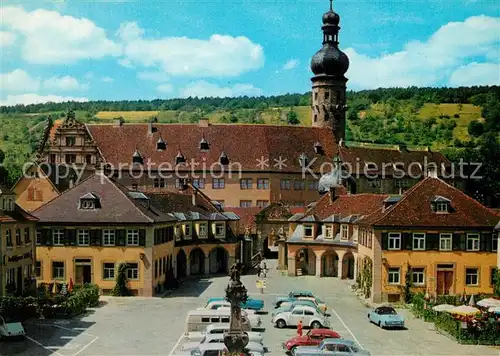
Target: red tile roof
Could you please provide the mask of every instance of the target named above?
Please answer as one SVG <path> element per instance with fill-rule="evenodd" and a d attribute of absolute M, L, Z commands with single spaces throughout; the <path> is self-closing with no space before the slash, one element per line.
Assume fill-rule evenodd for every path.
<path fill-rule="evenodd" d="M 367 219 L 369 222 L 376 226 L 450 227 L 460 227 L 493 228 L 499 222 L 499 216 L 495 214 L 492 210 L 486 207 L 456 188 L 437 178 L 428 177 L 418 183 L 404 194 L 402 199 L 384 212 L 380 210 Z M 432 210 L 431 201 L 437 196 L 441 196 L 451 201 L 451 211 L 448 213 L 437 213 Z"/>
<path fill-rule="evenodd" d="M 62 124 L 64 120 L 62 119 L 58 119 L 56 120 L 55 120 L 53 125 L 50 131 L 49 136 L 49 141 L 52 142 L 55 138 L 55 137 L 57 130 Z"/>
<path fill-rule="evenodd" d="M 256 215 L 264 208 L 258 207 L 249 207 L 245 208 L 239 207 L 228 207 L 223 210 L 226 211 L 232 212 L 236 214 L 240 217 L 238 229 L 238 234 L 245 234 L 247 227 L 251 228 L 250 229 L 251 233 L 256 234 Z"/>
<path fill-rule="evenodd" d="M 381 194 L 368 194 L 368 193 L 349 195 L 340 195 L 337 199 L 332 202 L 331 199 L 331 193 L 327 193 L 322 196 L 315 206 L 308 210 L 305 216 L 309 216 L 313 215 L 320 219 L 324 219 L 334 215 L 341 215 L 341 217 L 346 217 L 350 215 L 361 215 L 359 216 L 367 215 L 383 206 L 383 201 L 390 196 L 389 195 Z"/>
<path fill-rule="evenodd" d="M 35 222 L 39 220 L 34 216 L 28 213 L 16 204 L 15 207 L 14 211 L 2 211 L 0 214 L 0 223 L 14 223 L 31 222 Z"/>
<path fill-rule="evenodd" d="M 268 171 L 280 171 L 274 162 L 281 156 L 286 166 L 281 171 L 291 172 L 300 172 L 299 157 L 302 153 L 306 154 L 310 161 L 316 157 L 315 167 L 319 169 L 321 162 L 331 162 L 333 156 L 337 154 L 337 149 L 332 131 L 326 128 L 261 125 L 227 125 L 219 124 L 203 127 L 197 124 L 153 124 L 157 131 L 149 135 L 149 124 L 125 124 L 121 126 L 108 124 L 92 125 L 88 124 L 87 127 L 107 163 L 114 165 L 131 163 L 133 154 L 136 148 L 143 157 L 145 165 L 150 160 L 152 165 L 169 164 L 175 167 L 175 158 L 180 148 L 188 163 L 193 159 L 200 164 L 205 163 L 209 168 L 212 163 L 218 163 L 221 152 L 226 152 L 230 163 L 240 162 L 243 171 L 262 171 L 257 164 L 261 158 L 268 159 L 269 166 L 263 170 Z M 211 146 L 207 152 L 200 151 L 199 144 L 203 136 Z M 156 150 L 156 144 L 160 136 L 167 144 L 167 149 L 163 151 Z M 315 142 L 320 142 L 324 151 L 324 155 L 315 154 L 314 147 Z M 201 165 L 196 167 L 201 170 Z"/>

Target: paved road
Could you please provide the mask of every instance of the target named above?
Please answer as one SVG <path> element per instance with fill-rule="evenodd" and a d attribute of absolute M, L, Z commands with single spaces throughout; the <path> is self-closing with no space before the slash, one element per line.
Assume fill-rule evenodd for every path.
<path fill-rule="evenodd" d="M 165 298 L 104 298 L 107 304 L 79 319 L 55 324 L 49 321 L 41 321 L 25 324 L 30 339 L 23 342 L 0 343 L 0 356 L 92 356 L 131 355 L 144 356 L 169 355 L 182 344 L 183 338 L 185 316 L 189 310 L 202 306 L 209 297 L 223 296 L 225 287 L 228 281 L 228 277 L 216 277 L 207 280 L 191 281 L 182 286 L 178 291 Z M 434 331 L 431 325 L 413 317 L 402 311 L 407 317 L 408 330 L 383 330 L 367 322 L 368 309 L 361 304 L 350 290 L 349 282 L 330 278 L 319 279 L 314 277 L 287 277 L 279 275 L 276 271 L 271 271 L 268 276 L 266 293 L 261 296 L 255 285 L 256 276 L 243 276 L 242 279 L 252 297 L 263 297 L 268 311 L 272 308 L 272 302 L 276 297 L 295 289 L 311 290 L 324 300 L 331 308 L 331 327 L 344 337 L 355 341 L 374 355 L 465 355 L 500 355 L 500 350 L 481 346 L 467 346 L 459 345 Z M 277 330 L 270 324 L 271 314 L 261 316 L 265 327 L 264 336 L 265 346 L 269 348 L 269 355 L 283 355 L 280 344 L 297 333 L 294 329 Z"/>

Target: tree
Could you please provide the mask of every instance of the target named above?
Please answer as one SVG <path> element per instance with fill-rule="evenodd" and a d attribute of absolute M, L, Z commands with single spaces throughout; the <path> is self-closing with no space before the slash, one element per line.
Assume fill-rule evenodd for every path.
<path fill-rule="evenodd" d="M 468 132 L 471 136 L 476 137 L 477 137 L 481 136 L 484 132 L 484 124 L 478 121 L 471 121 L 468 126 Z"/>
<path fill-rule="evenodd" d="M 123 262 L 119 265 L 116 278 L 116 283 L 115 287 L 111 290 L 111 295 L 116 296 L 131 296 L 132 294 L 127 285 L 128 281 L 127 274 L 128 264 Z"/>
<path fill-rule="evenodd" d="M 297 125 L 301 122 L 300 121 L 297 114 L 293 108 L 293 106 L 287 114 L 287 120 L 288 124 L 293 125 Z"/>

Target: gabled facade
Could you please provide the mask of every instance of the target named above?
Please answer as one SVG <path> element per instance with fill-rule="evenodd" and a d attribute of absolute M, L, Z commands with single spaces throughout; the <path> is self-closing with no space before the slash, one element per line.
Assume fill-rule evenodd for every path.
<path fill-rule="evenodd" d="M 16 197 L 15 193 L 4 187 L 0 186 L 0 296 L 7 295 L 21 295 L 23 291 L 33 286 L 34 276 L 33 272 L 36 258 L 35 243 L 35 227 L 37 219 L 25 211 L 15 203 Z"/>
<path fill-rule="evenodd" d="M 401 299 L 407 279 L 413 291 L 425 291 L 432 295 L 492 293 L 492 272 L 497 262 L 498 237 L 494 232 L 494 228 L 500 218 L 496 213 L 477 202 L 454 187 L 437 178 L 428 177 L 400 197 L 391 197 L 370 215 L 364 217 L 357 222 L 359 231 L 365 236 L 359 243 L 359 253 L 362 260 L 366 257 L 372 261 L 372 281 L 371 296 L 374 301 L 395 301 Z"/>

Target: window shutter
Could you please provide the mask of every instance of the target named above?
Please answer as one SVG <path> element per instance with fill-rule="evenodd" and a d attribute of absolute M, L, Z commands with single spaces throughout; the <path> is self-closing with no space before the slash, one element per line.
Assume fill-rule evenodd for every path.
<path fill-rule="evenodd" d="M 439 234 L 426 234 L 426 247 L 425 245 L 426 250 L 439 250 Z"/>
<path fill-rule="evenodd" d="M 466 251 L 467 243 L 466 234 L 462 234 L 464 233 L 460 234 L 460 248 L 462 251 Z"/>
<path fill-rule="evenodd" d="M 452 238 L 452 250 L 460 250 L 461 248 L 461 235 L 456 233 L 453 233 Z"/>
<path fill-rule="evenodd" d="M 102 237 L 102 230 L 100 229 L 96 229 L 94 230 L 90 230 L 90 233 L 91 245 L 95 246 L 99 246 L 101 245 Z"/>
<path fill-rule="evenodd" d="M 65 229 L 64 232 L 64 245 L 66 246 L 71 245 L 71 238 L 69 232 L 70 230 Z"/>
<path fill-rule="evenodd" d="M 125 241 L 126 231 L 123 229 L 118 229 L 120 230 L 116 230 L 116 245 L 121 246 L 125 246 Z"/>
<path fill-rule="evenodd" d="M 402 239 L 401 244 L 401 249 L 412 250 L 413 238 L 411 233 L 402 233 L 401 236 Z"/>
<path fill-rule="evenodd" d="M 481 233 L 480 236 L 480 251 L 490 251 L 491 249 L 490 244 L 491 246 L 491 235 L 489 234 Z"/>
<path fill-rule="evenodd" d="M 69 240 L 69 243 L 71 246 L 75 246 L 76 244 L 76 236 L 77 232 L 76 229 L 70 229 L 68 230 L 66 235 Z"/>
<path fill-rule="evenodd" d="M 48 228 L 44 228 L 43 230 L 42 228 L 42 245 L 51 246 L 52 244 L 52 230 Z"/>
<path fill-rule="evenodd" d="M 382 240 L 382 250 L 388 250 L 388 233 L 385 232 L 381 234 Z"/>
<path fill-rule="evenodd" d="M 139 245 L 141 246 L 145 246 L 146 244 L 146 230 L 144 229 L 139 229 Z"/>

